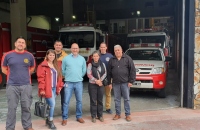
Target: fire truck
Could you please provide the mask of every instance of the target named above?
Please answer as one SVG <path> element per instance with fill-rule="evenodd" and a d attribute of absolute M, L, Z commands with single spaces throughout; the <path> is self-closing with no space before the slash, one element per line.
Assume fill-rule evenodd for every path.
<path fill-rule="evenodd" d="M 133 28 L 132 33 L 128 34 L 127 39 L 129 46 L 130 44 L 147 43 L 159 43 L 161 44 L 160 48 L 162 48 L 165 56 L 170 56 L 171 52 L 170 54 L 171 49 L 170 51 L 169 40 L 169 38 L 166 33 L 166 32 L 155 29 L 149 28 L 151 29 L 134 29 Z"/>
<path fill-rule="evenodd" d="M 80 51 L 79 49 L 79 54 L 83 56 L 86 60 L 90 54 L 95 50 L 97 50 L 99 46 L 103 39 L 103 34 L 101 30 L 97 29 L 94 28 L 92 24 L 67 24 L 60 28 L 59 33 L 59 38 L 62 42 L 63 44 L 63 48 L 68 54 L 72 52 L 70 50 L 72 42 L 73 43 L 77 43 L 79 45 Z"/>
<path fill-rule="evenodd" d="M 101 42 L 105 42 L 107 45 L 108 49 L 107 51 L 111 53 L 115 52 L 114 51 L 113 48 L 115 44 L 120 44 L 122 43 L 120 38 L 116 36 L 106 33 L 102 32 L 100 29 L 96 29 L 92 24 L 66 24 L 66 25 L 62 27 L 59 31 L 59 38 L 62 42 L 63 44 L 63 48 L 68 54 L 72 52 L 70 50 L 72 42 L 73 43 L 77 43 L 78 44 L 80 49 L 79 54 L 83 56 L 86 60 L 90 59 L 89 57 L 93 51 L 98 50 Z"/>
<path fill-rule="evenodd" d="M 144 43 L 140 44 L 130 44 L 130 47 L 125 53 L 131 57 L 134 63 L 136 70 L 136 80 L 131 87 L 132 88 L 143 89 L 154 90 L 158 92 L 158 96 L 163 98 L 166 97 L 166 92 L 165 94 L 166 89 L 165 89 L 167 77 L 167 67 L 166 62 L 167 62 L 171 60 L 171 57 L 167 56 L 164 55 L 163 49 L 160 48 L 161 44 L 162 43 Z"/>
<path fill-rule="evenodd" d="M 27 46 L 27 50 L 33 54 L 35 58 L 36 62 L 36 64 L 39 64 L 44 58 L 48 49 L 53 48 L 53 42 L 57 39 L 58 35 L 59 34 L 55 31 L 53 31 L 42 29 L 36 28 L 27 26 L 27 42 L 26 40 Z M 0 23 L 0 61 L 2 58 L 3 54 L 11 50 L 11 44 L 14 44 L 12 43 L 11 42 L 11 31 L 10 23 Z M 6 77 L 2 72 L 0 68 L 0 88 L 4 86 L 6 82 Z"/>

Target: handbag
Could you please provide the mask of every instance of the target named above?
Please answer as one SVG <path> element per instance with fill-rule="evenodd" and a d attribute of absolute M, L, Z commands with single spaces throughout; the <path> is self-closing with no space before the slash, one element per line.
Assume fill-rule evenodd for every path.
<path fill-rule="evenodd" d="M 39 117 L 46 118 L 49 116 L 50 106 L 46 103 L 45 98 L 43 103 L 42 101 L 42 95 L 39 100 L 40 101 L 35 102 L 35 106 L 34 115 Z"/>
<path fill-rule="evenodd" d="M 104 86 L 108 86 L 109 84 L 108 85 L 108 80 L 106 76 L 102 82 Z"/>

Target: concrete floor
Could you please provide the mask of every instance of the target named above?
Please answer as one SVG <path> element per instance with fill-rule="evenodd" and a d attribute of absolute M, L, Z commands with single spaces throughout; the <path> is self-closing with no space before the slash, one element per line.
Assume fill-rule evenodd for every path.
<path fill-rule="evenodd" d="M 130 96 L 131 106 L 131 110 L 132 112 L 141 111 L 158 110 L 172 108 L 179 107 L 180 103 L 179 94 L 180 96 L 179 91 L 176 78 L 175 76 L 174 78 L 175 72 L 172 70 L 169 71 L 167 86 L 167 95 L 169 95 L 165 98 L 159 98 L 157 97 L 155 92 L 132 91 L 131 92 Z M 5 95 L 6 91 L 6 89 L 0 89 L 0 123 L 4 123 L 6 121 L 7 107 L 7 100 Z M 83 102 L 83 112 L 84 116 L 88 116 L 90 115 L 89 108 L 89 98 L 87 86 L 88 82 L 84 82 Z M 37 81 L 33 79 L 33 102 L 31 107 L 32 111 L 33 114 L 34 111 L 34 102 L 38 101 L 37 88 Z M 69 118 L 71 117 L 75 117 L 75 105 L 76 101 L 74 95 L 73 95 L 71 99 L 69 111 Z M 59 95 L 56 99 L 55 117 L 60 117 L 61 119 L 61 112 L 60 97 Z M 17 113 L 17 121 L 19 121 L 21 117 L 20 108 L 20 106 L 18 106 Z M 112 98 L 112 109 L 114 112 L 114 103 Z M 39 118 L 33 115 L 33 117 L 32 115 L 33 120 Z M 122 112 L 124 112 L 123 105 L 122 106 Z M 122 102 L 123 104 L 123 99 Z"/>

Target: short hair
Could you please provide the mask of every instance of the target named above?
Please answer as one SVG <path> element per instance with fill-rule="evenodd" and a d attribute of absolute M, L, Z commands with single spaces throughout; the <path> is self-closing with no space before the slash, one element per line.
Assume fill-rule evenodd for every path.
<path fill-rule="evenodd" d="M 123 48 L 119 45 L 116 45 L 115 44 L 114 49 L 117 48 L 121 48 L 121 49 Z"/>
<path fill-rule="evenodd" d="M 105 42 L 101 42 L 100 45 L 101 47 L 101 44 L 105 44 L 107 48 L 107 44 Z"/>
<path fill-rule="evenodd" d="M 78 43 L 75 42 L 71 44 L 71 48 L 72 46 L 72 45 L 76 44 L 78 47 L 79 49 L 79 47 Z"/>
<path fill-rule="evenodd" d="M 63 46 L 63 44 L 61 40 L 56 40 L 54 43 L 55 46 L 56 42 L 60 42 Z"/>
<path fill-rule="evenodd" d="M 92 53 L 92 57 L 94 54 L 98 54 L 100 57 L 100 52 L 97 50 L 96 50 Z"/>
<path fill-rule="evenodd" d="M 26 39 L 22 36 L 20 36 L 16 38 L 15 43 L 18 39 L 22 39 L 26 41 Z"/>

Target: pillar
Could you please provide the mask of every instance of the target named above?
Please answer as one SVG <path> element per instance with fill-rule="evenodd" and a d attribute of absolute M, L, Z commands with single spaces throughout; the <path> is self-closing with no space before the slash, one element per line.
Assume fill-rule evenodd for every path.
<path fill-rule="evenodd" d="M 63 0 L 63 19 L 64 21 L 63 22 L 64 24 L 69 23 L 73 23 L 72 14 L 73 16 L 73 4 L 72 0 Z"/>
<path fill-rule="evenodd" d="M 11 33 L 12 49 L 16 48 L 14 47 L 14 43 L 17 37 L 22 36 L 25 38 L 27 38 L 27 33 L 26 16 L 26 0 L 11 0 L 10 3 L 10 15 L 11 29 Z"/>

